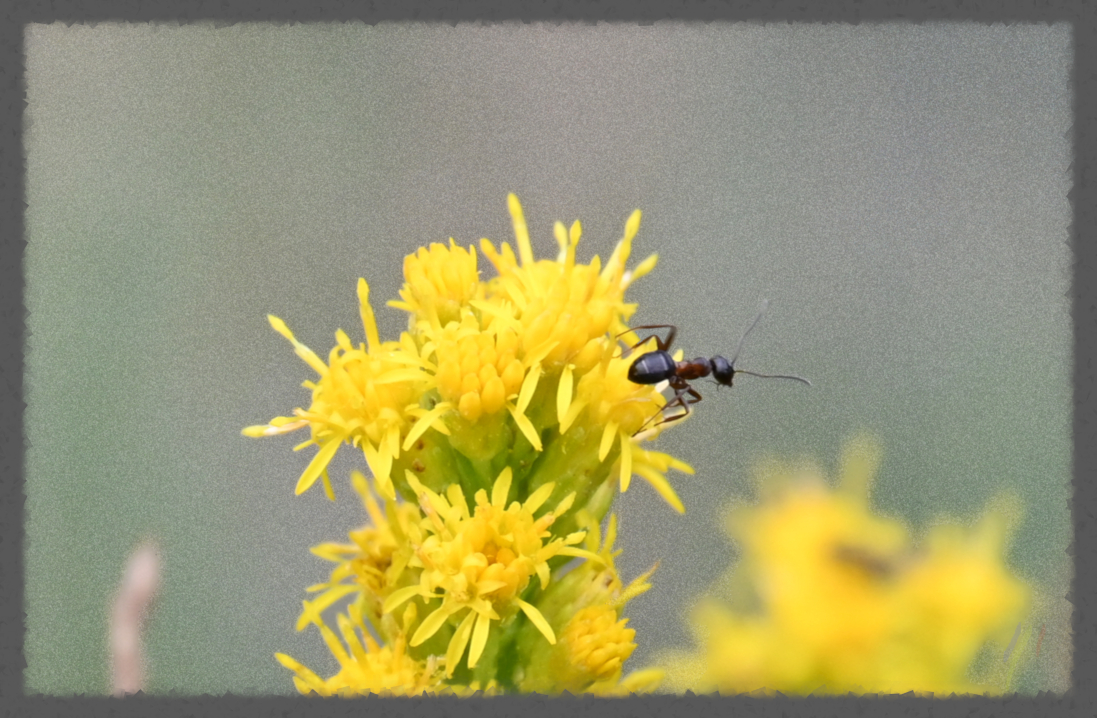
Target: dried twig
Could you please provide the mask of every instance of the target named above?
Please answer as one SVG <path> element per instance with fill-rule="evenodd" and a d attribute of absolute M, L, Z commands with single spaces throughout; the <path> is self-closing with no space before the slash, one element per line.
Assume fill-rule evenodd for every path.
<path fill-rule="evenodd" d="M 154 542 L 146 542 L 137 548 L 129 559 L 112 612 L 110 624 L 110 637 L 113 695 L 118 697 L 138 692 L 146 687 L 145 664 L 142 646 L 142 628 L 158 589 L 160 580 L 160 562 L 159 549 Z"/>

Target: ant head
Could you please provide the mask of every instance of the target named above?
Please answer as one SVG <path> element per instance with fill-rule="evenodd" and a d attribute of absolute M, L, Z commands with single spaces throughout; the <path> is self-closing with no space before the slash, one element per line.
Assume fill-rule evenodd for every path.
<path fill-rule="evenodd" d="M 731 361 L 718 355 L 713 357 L 711 361 L 713 369 L 712 373 L 713 377 L 719 385 L 727 386 L 729 387 L 733 386 L 733 376 L 736 371 Z"/>

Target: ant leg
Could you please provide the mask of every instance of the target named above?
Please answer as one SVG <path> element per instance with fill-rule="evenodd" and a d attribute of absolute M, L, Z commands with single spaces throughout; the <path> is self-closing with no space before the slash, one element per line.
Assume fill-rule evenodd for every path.
<path fill-rule="evenodd" d="M 676 327 L 673 325 L 642 325 L 632 328 L 618 335 L 617 338 L 637 329 L 661 329 L 665 328 L 670 330 L 665 340 L 660 339 L 658 335 L 653 334 L 646 337 L 636 344 L 629 348 L 629 352 L 653 338 L 656 340 L 658 351 L 668 351 L 673 342 L 676 335 Z"/>
<path fill-rule="evenodd" d="M 640 433 L 650 423 L 658 417 L 663 416 L 662 420 L 655 424 L 652 428 L 673 421 L 685 418 L 691 412 L 690 405 L 700 402 L 703 397 L 684 380 L 672 383 L 671 387 L 675 389 L 675 395 L 635 433 Z M 664 412 L 675 407 L 681 407 L 682 413 L 667 417 Z"/>
<path fill-rule="evenodd" d="M 691 413 L 690 405 L 697 403 L 702 400 L 702 396 L 694 389 L 688 385 L 677 391 L 673 400 L 669 402 L 664 406 L 663 413 L 669 407 L 676 404 L 683 409 L 682 413 L 667 417 L 666 416 L 654 426 L 657 426 L 672 421 L 683 419 Z"/>

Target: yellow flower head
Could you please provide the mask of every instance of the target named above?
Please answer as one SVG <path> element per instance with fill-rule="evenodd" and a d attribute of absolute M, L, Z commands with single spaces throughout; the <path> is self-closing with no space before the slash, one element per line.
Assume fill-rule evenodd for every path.
<path fill-rule="evenodd" d="M 511 484 L 512 470 L 507 466 L 494 484 L 490 503 L 484 490 L 477 492 L 472 513 L 460 486 L 452 484 L 444 497 L 425 488 L 409 471 L 407 481 L 420 495 L 421 506 L 427 517 L 422 524 L 426 536 L 410 565 L 423 568 L 421 584 L 393 592 L 384 603 L 383 612 L 390 613 L 411 597 L 442 598 L 441 605 L 424 618 L 410 641 L 414 647 L 429 639 L 452 617 L 463 616 L 447 649 L 447 673 L 451 674 L 472 637 L 468 666 L 475 667 L 487 641 L 492 622 L 508 618 L 520 609 L 551 643 L 556 641 L 554 633 L 538 609 L 520 597 L 535 572 L 544 590 L 550 579 L 548 560 L 558 555 L 587 556 L 597 560 L 597 556 L 571 546 L 583 540 L 582 532 L 555 539 L 548 530 L 557 516 L 569 510 L 574 496 L 566 497 L 554 510 L 535 519 L 534 515 L 551 494 L 554 487 L 550 483 L 535 492 L 523 503 L 506 503 Z"/>
<path fill-rule="evenodd" d="M 410 583 L 405 570 L 413 554 L 412 546 L 422 540 L 418 524 L 422 517 L 417 504 L 385 502 L 387 512 L 378 504 L 369 488 L 366 478 L 356 470 L 352 475 L 352 483 L 362 499 L 371 524 L 350 533 L 351 544 L 325 543 L 312 548 L 313 554 L 337 564 L 328 582 L 311 586 L 306 590 L 321 593 L 312 601 L 303 601 L 304 610 L 298 620 L 297 630 L 302 630 L 310 623 L 321 624 L 320 613 L 348 594 L 357 593 L 359 605 L 371 620 L 380 620 L 383 601 L 395 590 Z"/>
<path fill-rule="evenodd" d="M 382 647 L 373 638 L 352 604 L 348 615 L 339 614 L 338 621 L 343 643 L 322 621 L 317 624 L 327 645 L 340 664 L 340 671 L 326 681 L 288 655 L 276 653 L 277 660 L 285 667 L 295 672 L 294 683 L 302 694 L 313 692 L 321 696 L 349 696 L 375 694 L 398 696 L 413 696 L 428 693 L 447 693 L 451 690 L 443 683 L 444 673 L 435 658 L 422 661 L 414 660 L 407 652 L 406 639 L 399 633 L 391 644 Z"/>
<path fill-rule="evenodd" d="M 482 331 L 471 314 L 466 316 L 461 324 L 451 323 L 439 333 L 437 340 L 438 372 L 437 378 L 440 397 L 456 406 L 461 417 L 471 422 L 477 421 L 481 415 L 497 413 L 505 407 L 507 398 L 518 393 L 526 376 L 526 368 L 517 356 L 518 335 L 510 328 L 500 332 Z"/>
<path fill-rule="evenodd" d="M 651 588 L 649 580 L 657 567 L 652 568 L 625 586 L 621 580 L 613 561 L 620 551 L 613 548 L 616 535 L 616 516 L 611 514 L 603 541 L 597 522 L 585 511 L 580 511 L 580 524 L 589 527 L 585 540 L 586 549 L 599 561 L 585 561 L 555 580 L 540 602 L 548 621 L 562 630 L 560 644 L 547 645 L 542 642 L 531 647 L 531 659 L 521 684 L 521 690 L 540 693 L 590 692 L 600 695 L 624 695 L 625 685 L 621 680 L 621 667 L 635 649 L 634 630 L 626 627 L 628 621 L 619 614 L 625 603 Z M 640 684 L 630 680 L 626 685 L 633 691 L 640 690 Z M 529 629 L 526 635 L 519 638 L 519 643 L 529 643 Z"/>
<path fill-rule="evenodd" d="M 595 681 L 608 680 L 619 675 L 624 661 L 628 659 L 636 648 L 634 640 L 636 630 L 626 628 L 628 618 L 618 619 L 617 611 L 606 604 L 582 608 L 569 622 L 563 633 L 563 642 L 567 649 L 570 663 Z"/>
<path fill-rule="evenodd" d="M 414 438 L 431 425 L 434 415 L 427 415 L 416 421 L 419 400 L 432 384 L 431 376 L 419 368 L 425 363 L 407 334 L 398 342 L 380 342 L 373 312 L 368 300 L 368 285 L 360 278 L 358 288 L 361 315 L 368 343 L 354 347 L 345 333 L 340 330 L 336 333 L 337 345 L 332 349 L 327 365 L 311 350 L 299 342 L 281 319 L 269 316 L 272 327 L 293 343 L 297 354 L 321 376 L 316 382 L 304 382 L 314 393 L 309 410 L 296 410 L 297 420 L 279 416 L 266 425 L 247 427 L 242 433 L 254 437 L 281 434 L 307 426 L 311 427 L 312 438 L 295 449 L 317 443 L 320 449 L 301 476 L 296 489 L 297 494 L 304 492 L 322 475 L 329 497 L 333 497 L 325 468 L 344 441 L 360 447 L 384 494 L 393 496 L 389 474 L 393 459 L 399 454 L 402 437 L 409 435 Z"/>
<path fill-rule="evenodd" d="M 535 261 L 523 212 L 517 198 L 512 194 L 507 197 L 519 254 L 517 258 L 505 242 L 499 252 L 487 239 L 481 241 L 481 249 L 498 270 L 499 276 L 488 284 L 493 295 L 515 307 L 516 318 L 522 327 L 522 349 L 534 353 L 547 344 L 552 347 L 544 359 L 549 371 L 561 368 L 568 363 L 575 363 L 579 371 L 585 371 L 599 358 L 599 346 L 584 352 L 592 341 L 600 342 L 609 333 L 616 334 L 626 330 L 622 321 L 630 316 L 636 308 L 623 302 L 624 291 L 631 282 L 650 271 L 656 262 L 654 255 L 643 262 L 630 274 L 624 269 L 640 222 L 640 211 L 634 211 L 627 221 L 624 236 L 603 270 L 597 257 L 590 265 L 576 265 L 575 252 L 581 233 L 580 223 L 576 221 L 568 231 L 558 221 L 553 229 L 561 251 L 556 261 L 545 260 Z"/>
<path fill-rule="evenodd" d="M 483 296 L 483 287 L 480 282 L 475 249 L 456 246 L 451 237 L 449 247 L 436 242 L 406 257 L 404 263 L 404 274 L 406 282 L 400 293 L 402 301 L 393 301 L 388 304 L 405 310 L 412 315 L 410 321 L 411 329 L 415 330 L 417 321 L 425 322 L 427 327 L 443 327 L 452 321 L 460 321 L 463 309 L 473 300 Z"/>
<path fill-rule="evenodd" d="M 857 647 L 883 639 L 895 610 L 886 598 L 890 589 L 886 574 L 892 559 L 907 548 L 907 531 L 900 522 L 871 515 L 867 510 L 867 494 L 879 452 L 864 441 L 847 458 L 838 491 L 829 489 L 817 469 L 786 470 L 764 465 L 760 473 L 773 472 L 763 484 L 766 501 L 758 507 L 741 509 L 731 514 L 728 530 L 744 549 L 743 571 L 750 571 L 754 585 L 771 614 L 799 637 L 799 643 L 827 653 Z"/>

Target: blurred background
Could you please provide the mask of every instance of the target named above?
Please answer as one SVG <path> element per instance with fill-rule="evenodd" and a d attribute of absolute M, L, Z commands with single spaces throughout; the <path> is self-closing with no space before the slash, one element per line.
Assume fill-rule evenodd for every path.
<path fill-rule="evenodd" d="M 407 319 L 383 303 L 398 294 L 403 256 L 432 241 L 513 241 L 505 193 L 519 194 L 539 257 L 555 257 L 552 221 L 583 221 L 579 258 L 610 254 L 632 209 L 644 210 L 632 264 L 658 251 L 659 267 L 630 290 L 638 324 L 674 323 L 687 357 L 730 352 L 764 297 L 771 305 L 740 355 L 742 369 L 807 376 L 815 386 L 742 377 L 731 391 L 700 383 L 704 399 L 686 424 L 663 435 L 656 447 L 694 465 L 696 476 L 670 476 L 688 511 L 680 517 L 641 480 L 619 499 L 621 570 L 626 581 L 661 560 L 652 590 L 628 605 L 639 647 L 629 665 L 640 669 L 662 648 L 691 646 L 684 612 L 731 564 L 735 555 L 721 528 L 728 503 L 751 498 L 750 467 L 763 455 L 815 458 L 832 473 L 844 440 L 862 428 L 877 434 L 885 453 L 873 498 L 880 511 L 922 528 L 945 514 L 972 521 L 995 493 L 1012 490 L 1026 507 L 1009 560 L 1053 600 L 1039 659 L 1024 676 L 1022 690 L 1067 690 L 1070 666 L 1069 580 L 1072 358 L 1070 307 L 1071 28 L 1066 25 L 555 25 L 405 25 L 37 25 L 26 29 L 28 194 L 26 414 L 26 690 L 61 695 L 110 692 L 107 629 L 112 599 L 130 552 L 144 539 L 158 541 L 163 571 L 156 611 L 147 627 L 148 687 L 152 692 L 286 694 L 296 689 L 272 654 L 285 651 L 326 677 L 336 665 L 316 630 L 293 631 L 306 586 L 327 578 L 330 565 L 308 552 L 365 521 L 348 473 L 365 459 L 342 450 L 330 468 L 338 502 L 316 489 L 294 498 L 295 482 L 314 451 L 290 452 L 303 437 L 244 439 L 239 430 L 308 403 L 311 371 L 265 320 L 268 312 L 283 318 L 299 339 L 326 358 L 338 327 L 362 340 L 354 283 L 368 279 L 382 337 L 396 338 Z"/>

